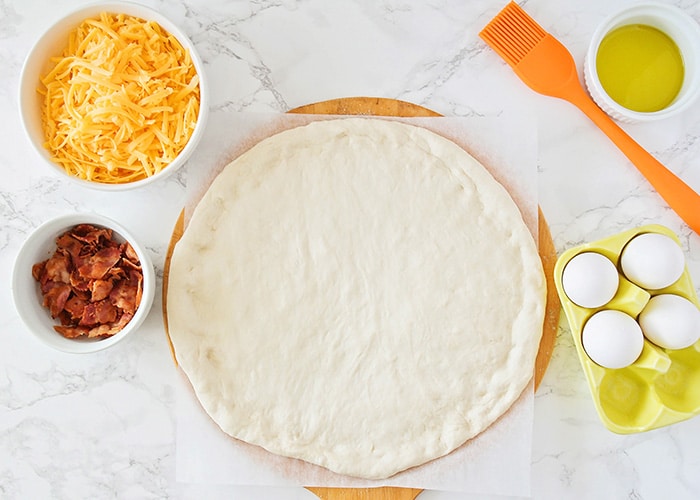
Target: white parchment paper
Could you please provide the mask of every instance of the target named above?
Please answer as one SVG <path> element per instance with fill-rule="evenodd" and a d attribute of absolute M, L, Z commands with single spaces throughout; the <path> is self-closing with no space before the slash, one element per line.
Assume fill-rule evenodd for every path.
<path fill-rule="evenodd" d="M 396 486 L 496 495 L 530 496 L 531 444 L 534 394 L 532 384 L 523 393 L 510 410 L 485 431 L 447 456 L 380 481 L 367 481 L 334 474 L 326 469 L 297 460 L 273 455 L 259 447 L 238 441 L 223 433 L 202 408 L 183 372 L 178 388 L 176 455 L 176 477 L 179 482 L 194 483 L 281 486 L 299 485 L 304 486 L 354 487 Z M 537 239 L 537 170 L 536 129 L 530 118 L 523 116 L 498 117 L 394 119 L 430 129 L 456 142 L 478 159 L 508 190 L 518 205 L 528 226 Z M 317 120 L 339 118 L 315 115 L 232 113 L 213 113 L 206 134 L 188 165 L 188 205 L 186 209 L 186 220 L 213 178 L 234 158 L 262 139 L 282 130 Z"/>

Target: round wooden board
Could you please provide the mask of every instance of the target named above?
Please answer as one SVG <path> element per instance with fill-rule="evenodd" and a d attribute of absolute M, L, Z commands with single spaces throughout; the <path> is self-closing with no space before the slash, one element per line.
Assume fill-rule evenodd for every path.
<path fill-rule="evenodd" d="M 538 246 L 547 282 L 547 295 L 544 326 L 535 367 L 534 382 L 536 391 L 550 362 L 558 327 L 560 312 L 560 304 L 554 283 L 553 272 L 557 257 L 550 230 L 540 208 L 538 220 Z M 411 118 L 416 117 L 438 117 L 442 115 L 424 107 L 407 102 L 393 99 L 368 97 L 353 97 L 336 99 L 309 104 L 290 110 L 289 113 L 304 114 L 388 116 Z M 371 488 L 340 488 L 306 487 L 322 500 L 414 500 L 422 490 L 418 489 L 389 487 Z M 167 307 L 167 290 L 170 262 L 174 247 L 184 232 L 184 209 L 175 224 L 165 259 L 162 291 L 163 315 L 166 334 L 168 334 Z M 171 344 L 170 344 L 173 360 L 178 364 Z"/>

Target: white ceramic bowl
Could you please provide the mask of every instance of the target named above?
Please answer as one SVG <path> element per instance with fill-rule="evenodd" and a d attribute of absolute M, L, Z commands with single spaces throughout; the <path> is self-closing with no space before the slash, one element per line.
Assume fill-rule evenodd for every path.
<path fill-rule="evenodd" d="M 584 77 L 586 85 L 592 97 L 601 108 L 612 117 L 620 121 L 629 123 L 651 121 L 666 118 L 677 114 L 687 109 L 700 94 L 700 26 L 692 17 L 682 10 L 671 5 L 654 2 L 633 5 L 609 16 L 598 26 L 593 35 L 584 61 Z M 637 112 L 621 106 L 606 93 L 598 77 L 596 69 L 596 58 L 601 41 L 611 30 L 630 24 L 641 24 L 657 28 L 672 38 L 680 50 L 683 59 L 685 72 L 683 85 L 674 101 L 664 109 L 653 112 Z"/>
<path fill-rule="evenodd" d="M 19 105 L 21 120 L 30 142 L 42 160 L 50 169 L 79 184 L 87 187 L 111 191 L 120 191 L 144 186 L 173 173 L 185 163 L 201 139 L 208 117 L 208 86 L 203 64 L 193 44 L 177 26 L 160 13 L 140 4 L 120 1 L 112 1 L 89 4 L 71 12 L 51 26 L 38 40 L 28 54 L 21 72 L 19 88 Z M 176 158 L 159 173 L 146 179 L 129 183 L 111 184 L 87 181 L 67 174 L 63 168 L 52 160 L 50 154 L 44 147 L 45 139 L 41 116 L 41 110 L 43 98 L 37 91 L 41 77 L 47 73 L 51 67 L 50 58 L 61 54 L 67 42 L 69 33 L 87 18 L 98 16 L 102 12 L 122 13 L 157 22 L 163 28 L 177 38 L 184 48 L 188 50 L 199 77 L 200 95 L 200 106 L 197 124 L 187 144 Z"/>
<path fill-rule="evenodd" d="M 51 347 L 64 352 L 75 353 L 86 353 L 95 352 L 113 346 L 138 329 L 148 314 L 153 302 L 156 285 L 156 279 L 151 259 L 143 246 L 122 226 L 109 218 L 93 213 L 80 213 L 61 216 L 43 224 L 30 235 L 21 248 L 15 262 L 12 279 L 12 290 L 15 306 L 21 318 L 29 330 L 38 340 Z M 128 241 L 137 253 L 143 272 L 143 292 L 141 302 L 134 316 L 122 330 L 110 337 L 99 339 L 73 339 L 65 338 L 54 330 L 53 326 L 59 324 L 57 320 L 52 319 L 47 308 L 43 307 L 41 292 L 38 284 L 31 274 L 33 265 L 51 257 L 56 249 L 55 238 L 77 225 L 84 223 L 112 229 L 114 239 L 119 242 Z"/>

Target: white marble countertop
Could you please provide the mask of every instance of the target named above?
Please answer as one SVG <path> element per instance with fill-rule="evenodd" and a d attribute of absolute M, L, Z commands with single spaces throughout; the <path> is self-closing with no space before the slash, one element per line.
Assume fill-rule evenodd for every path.
<path fill-rule="evenodd" d="M 680 236 L 693 280 L 700 284 L 700 237 L 680 221 L 618 150 L 582 114 L 568 103 L 534 94 L 476 35 L 506 2 L 492 0 L 415 2 L 395 0 L 292 0 L 247 2 L 224 0 L 142 0 L 166 14 L 190 36 L 200 52 L 211 80 L 211 114 L 234 112 L 283 112 L 304 104 L 339 97 L 364 96 L 386 97 L 413 102 L 448 116 L 507 116 L 529 114 L 538 136 L 539 203 L 551 229 L 557 251 L 648 223 L 664 224 Z M 160 277 L 172 226 L 184 201 L 188 167 L 163 182 L 137 192 L 111 194 L 77 188 L 50 174 L 32 151 L 19 123 L 16 89 L 24 57 L 41 32 L 65 12 L 83 3 L 79 0 L 5 0 L 0 3 L 0 224 L 0 438 L 0 498 L 274 498 L 307 499 L 315 497 L 301 487 L 280 489 L 177 483 L 175 473 L 176 410 L 174 384 L 177 377 L 163 332 L 159 298 L 138 335 L 106 352 L 80 357 L 50 351 L 28 335 L 13 306 L 10 285 L 13 262 L 22 242 L 36 226 L 58 213 L 95 210 L 120 221 L 148 246 Z M 618 435 L 606 430 L 598 418 L 565 319 L 560 326 L 552 361 L 536 397 L 532 457 L 532 499 L 620 499 L 700 498 L 700 417 L 643 434 Z M 700 100 L 679 118 L 624 127 L 644 146 L 695 189 L 700 191 Z M 630 0 L 590 0 L 586 2 L 525 1 L 527 11 L 571 50 L 580 68 L 588 41 L 598 22 L 612 10 L 634 2 Z M 425 491 L 419 499 L 492 498 L 453 493 Z M 671 0 L 678 5 L 700 22 L 700 1 Z"/>

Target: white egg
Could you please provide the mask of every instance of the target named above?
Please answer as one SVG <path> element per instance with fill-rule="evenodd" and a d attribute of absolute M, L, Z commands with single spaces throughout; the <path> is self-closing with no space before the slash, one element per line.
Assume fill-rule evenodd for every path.
<path fill-rule="evenodd" d="M 621 265 L 622 271 L 626 278 L 644 289 L 655 290 L 664 288 L 676 282 L 684 272 L 685 266 L 685 261 L 682 249 L 673 239 L 663 234 L 655 233 L 644 233 L 633 238 L 624 248 L 621 255 Z"/>
<path fill-rule="evenodd" d="M 661 294 L 651 298 L 639 316 L 639 323 L 646 338 L 660 347 L 670 349 L 681 349 L 691 346 L 700 339 L 700 309 L 692 302 L 683 297 L 672 294 Z"/>
<path fill-rule="evenodd" d="M 607 309 L 598 312 L 591 316 L 585 324 L 582 333 L 582 343 L 587 355 L 596 363 L 606 368 L 618 369 L 628 366 L 635 362 L 641 354 L 644 343 L 644 338 L 640 326 L 634 318 L 623 312 L 611 309 Z"/>
<path fill-rule="evenodd" d="M 583 252 L 573 257 L 566 265 L 562 273 L 562 285 L 565 293 L 570 300 L 581 307 L 594 308 L 602 306 L 610 301 L 616 294 L 619 284 L 619 277 L 616 267 L 610 259 L 596 252 Z"/>

